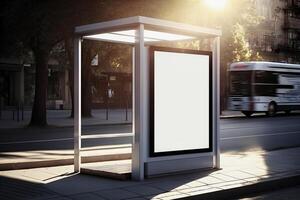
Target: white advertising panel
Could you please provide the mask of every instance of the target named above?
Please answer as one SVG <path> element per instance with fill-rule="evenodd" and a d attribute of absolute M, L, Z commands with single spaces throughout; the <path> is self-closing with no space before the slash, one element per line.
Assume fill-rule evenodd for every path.
<path fill-rule="evenodd" d="M 151 108 L 151 125 L 150 154 L 153 156 L 158 156 L 178 154 L 211 151 L 212 132 L 211 127 L 211 52 L 207 52 L 186 50 L 180 50 L 165 48 L 153 48 L 151 57 L 152 61 L 151 72 L 151 90 L 152 94 Z"/>

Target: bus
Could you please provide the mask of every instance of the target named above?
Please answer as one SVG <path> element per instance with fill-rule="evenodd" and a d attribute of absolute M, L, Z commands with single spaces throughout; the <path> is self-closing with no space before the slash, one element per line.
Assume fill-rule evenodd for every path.
<path fill-rule="evenodd" d="M 231 64 L 228 70 L 229 79 L 229 83 L 228 87 L 229 91 L 228 100 L 228 110 L 236 111 L 240 111 L 249 118 L 254 113 L 263 112 L 270 116 L 274 116 L 279 111 L 284 111 L 287 115 L 293 110 L 300 110 L 300 65 L 296 64 L 290 64 L 271 62 L 239 62 Z"/>

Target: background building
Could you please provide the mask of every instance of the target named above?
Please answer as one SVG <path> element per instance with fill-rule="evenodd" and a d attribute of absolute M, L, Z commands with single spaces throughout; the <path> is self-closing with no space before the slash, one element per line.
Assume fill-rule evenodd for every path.
<path fill-rule="evenodd" d="M 256 0 L 255 3 L 257 14 L 262 17 L 262 22 L 258 26 L 250 28 L 248 38 L 250 47 L 254 50 L 259 52 L 263 56 L 264 60 L 280 62 L 295 63 L 300 63 L 300 0 Z"/>
<path fill-rule="evenodd" d="M 0 62 L 0 109 L 5 106 L 10 106 L 17 105 L 20 103 L 24 102 L 24 70 L 25 72 L 23 63 L 10 59 L 11 60 L 5 59 L 1 59 Z"/>
<path fill-rule="evenodd" d="M 22 61 L 19 59 L 13 58 L 15 59 L 0 59 L 0 103 L 1 109 L 5 110 L 19 106 L 31 107 L 33 103 L 34 96 L 35 80 L 35 67 L 34 63 L 26 62 Z M 50 60 L 48 64 L 48 92 L 47 109 L 54 109 L 71 108 L 71 100 L 69 88 L 68 71 L 65 66 L 61 66 L 54 60 Z"/>

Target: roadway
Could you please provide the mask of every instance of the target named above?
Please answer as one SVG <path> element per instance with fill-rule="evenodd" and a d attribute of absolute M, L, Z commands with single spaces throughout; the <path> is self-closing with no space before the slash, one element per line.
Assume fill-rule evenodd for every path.
<path fill-rule="evenodd" d="M 300 114 L 292 114 L 288 116 L 282 115 L 278 115 L 274 117 L 256 116 L 249 118 L 243 117 L 229 118 L 220 120 L 221 138 L 221 151 L 224 152 L 236 151 L 240 152 L 252 150 L 271 150 L 291 147 L 300 146 Z M 59 128 L 51 127 L 53 128 L 41 129 L 34 129 L 30 128 L 26 129 L 0 129 L 0 152 L 35 150 L 73 149 L 73 128 Z M 101 135 L 101 138 L 93 139 L 86 138 L 82 140 L 82 146 L 87 147 L 118 144 L 130 144 L 132 140 L 132 136 L 129 134 L 132 128 L 131 125 L 116 125 L 112 126 L 107 125 L 103 126 L 89 126 L 83 127 L 83 135 Z"/>
<path fill-rule="evenodd" d="M 253 117 L 249 118 L 244 117 L 227 119 L 222 119 L 220 123 L 221 135 L 221 148 L 222 152 L 231 151 L 246 151 L 254 149 L 271 150 L 300 146 L 300 114 L 294 115 L 296 114 L 288 116 L 282 115 L 278 115 L 274 117 L 258 116 Z"/>

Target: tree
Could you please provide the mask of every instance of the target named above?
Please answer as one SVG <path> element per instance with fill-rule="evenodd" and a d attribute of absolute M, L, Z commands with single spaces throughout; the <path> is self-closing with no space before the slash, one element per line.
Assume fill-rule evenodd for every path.
<path fill-rule="evenodd" d="M 230 63 L 237 61 L 261 60 L 263 59 L 258 52 L 256 52 L 250 48 L 247 40 L 249 32 L 248 31 L 249 29 L 257 26 L 262 21 L 262 17 L 258 16 L 255 5 L 253 0 L 231 0 L 223 11 L 215 12 L 211 11 L 209 15 L 213 17 L 211 17 L 210 26 L 217 26 L 222 28 L 221 46 L 220 81 L 220 90 L 221 96 L 220 100 L 221 104 L 221 110 L 224 110 L 226 108 L 227 90 L 227 68 Z"/>
<path fill-rule="evenodd" d="M 253 50 L 250 49 L 249 44 L 246 40 L 246 33 L 245 29 L 240 23 L 236 23 L 233 27 L 232 33 L 233 37 L 233 57 L 232 61 L 235 62 L 243 61 L 247 61 L 262 60 L 262 58 L 259 54 L 258 52 L 254 53 Z"/>
<path fill-rule="evenodd" d="M 53 2 L 49 1 L 37 1 L 22 0 L 18 1 L 12 1 L 8 4 L 9 6 L 5 16 L 7 22 L 5 32 L 6 38 L 10 38 L 14 43 L 12 46 L 19 46 L 21 45 L 33 52 L 36 69 L 36 79 L 35 94 L 31 121 L 31 125 L 37 125 L 44 126 L 47 124 L 46 113 L 46 104 L 48 72 L 48 60 L 52 46 L 57 43 L 57 38 L 50 21 L 50 16 L 54 17 L 52 13 L 46 14 L 46 9 L 54 9 L 55 6 Z M 31 11 L 29 12 L 23 12 L 25 11 Z"/>
<path fill-rule="evenodd" d="M 32 115 L 30 123 L 31 126 L 47 126 L 46 104 L 47 98 L 48 74 L 48 62 L 51 50 L 61 39 L 62 37 L 57 29 L 59 29 L 64 25 L 59 23 L 60 22 L 60 18 L 64 17 L 64 13 L 62 11 L 63 5 L 59 5 L 55 2 L 50 0 L 46 1 L 30 0 L 32 1 L 23 1 L 22 8 L 31 12 L 25 14 L 25 13 L 20 10 L 18 12 L 18 16 L 17 23 L 20 27 L 25 36 L 21 37 L 19 36 L 24 44 L 30 48 L 34 55 L 35 65 L 36 66 L 35 91 L 34 101 L 32 111 Z M 57 12 L 48 12 L 52 10 Z"/>
<path fill-rule="evenodd" d="M 66 39 L 72 38 L 73 34 L 74 26 L 81 24 L 85 20 L 89 20 L 95 16 L 97 9 L 105 4 L 106 0 L 98 1 L 94 0 L 89 2 L 89 4 L 82 0 L 76 2 L 69 0 L 56 1 L 48 0 L 38 1 L 40 0 L 14 0 L 10 1 L 4 1 L 7 9 L 4 15 L 2 15 L 7 23 L 5 27 L 5 39 L 9 38 L 9 40 L 13 45 L 9 44 L 6 46 L 23 46 L 28 50 L 33 52 L 36 70 L 35 81 L 35 92 L 30 125 L 35 126 L 46 126 L 47 124 L 46 106 L 47 94 L 48 68 L 48 62 L 51 51 L 56 44 Z M 92 8 L 93 12 L 90 12 Z"/>

